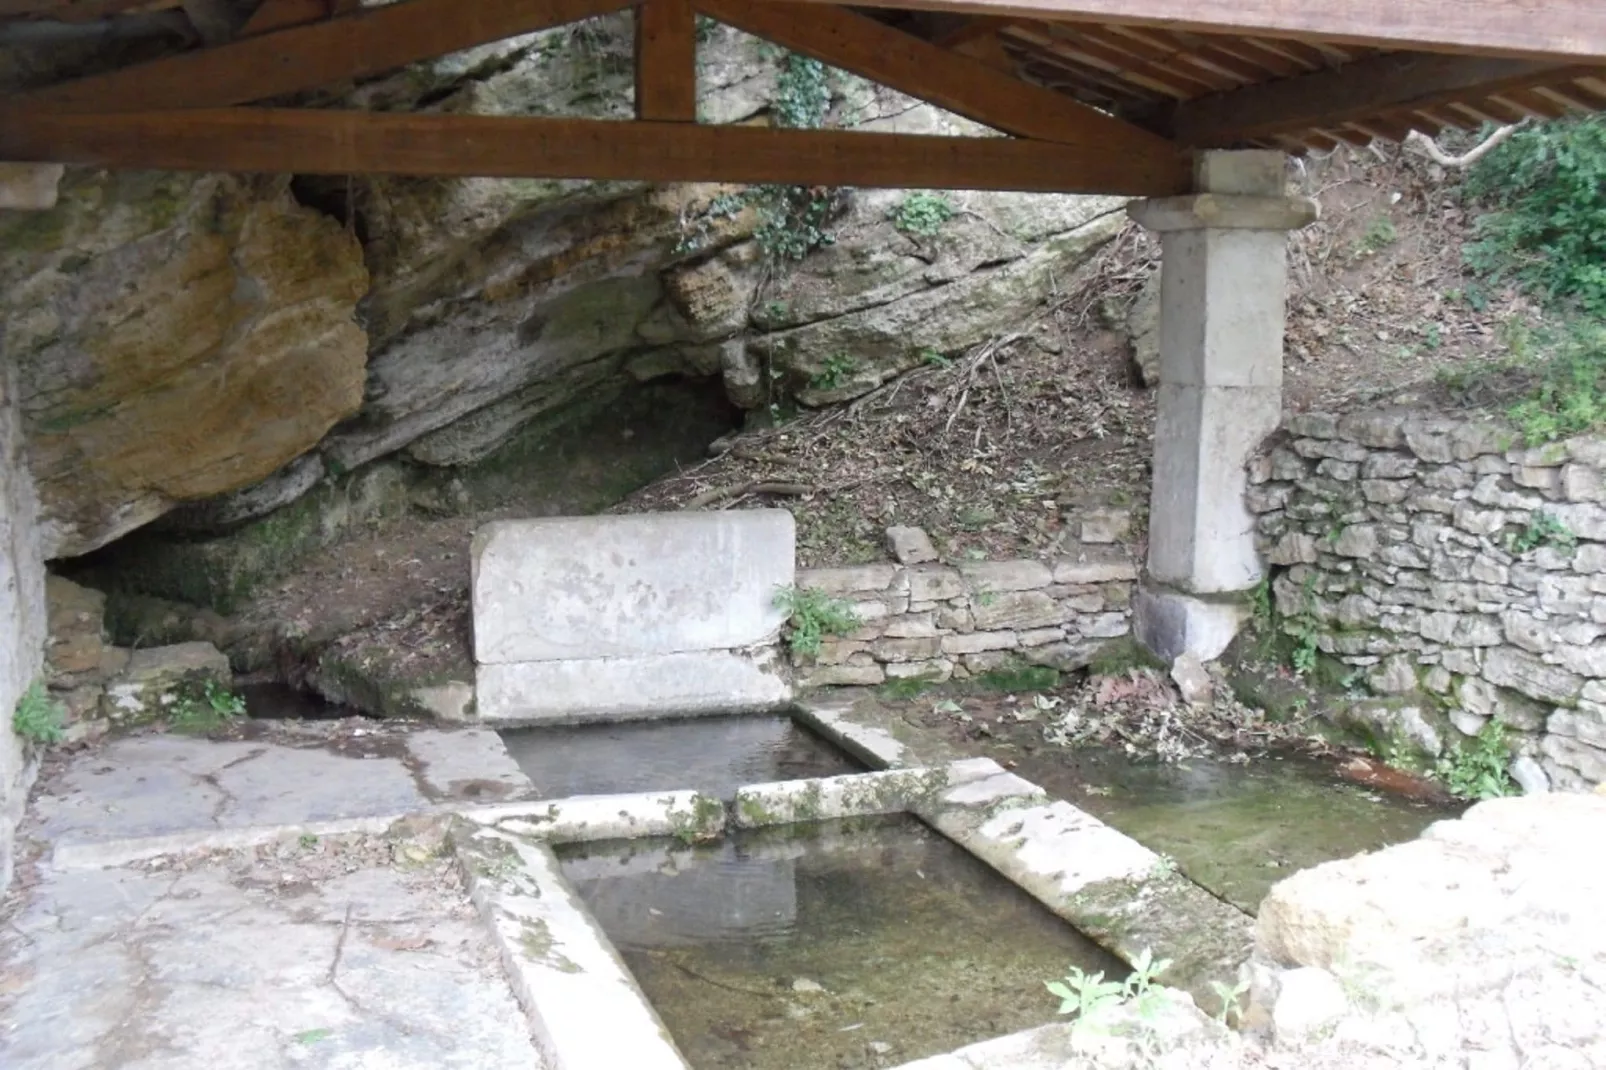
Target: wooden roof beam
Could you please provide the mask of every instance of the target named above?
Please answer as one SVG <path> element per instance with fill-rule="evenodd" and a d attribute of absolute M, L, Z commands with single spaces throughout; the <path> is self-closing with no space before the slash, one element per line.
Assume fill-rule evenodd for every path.
<path fill-rule="evenodd" d="M 1303 37 L 1364 44 L 1385 48 L 1550 58 L 1566 62 L 1606 61 L 1606 4 L 1595 0 L 1281 0 L 875 0 L 878 7 L 968 12 L 1005 17 L 1149 26 L 1216 34 Z"/>
<path fill-rule="evenodd" d="M 1185 177 L 1190 168 L 1186 157 L 1168 140 L 1079 103 L 1062 94 L 1037 87 L 966 56 L 949 51 L 846 9 L 805 4 L 744 0 L 692 0 L 699 11 L 729 25 L 1007 133 L 1076 147 L 1095 152 L 1128 155 L 1144 170 Z"/>
<path fill-rule="evenodd" d="M 636 10 L 635 65 L 635 104 L 637 119 L 675 122 L 695 122 L 697 118 L 696 16 L 689 0 L 648 0 Z"/>
<path fill-rule="evenodd" d="M 1165 161 L 1037 141 L 994 137 L 972 138 L 651 122 L 444 114 L 414 114 L 254 107 L 103 115 L 0 109 L 0 159 L 113 168 L 271 173 L 562 178 L 664 182 L 697 181 L 1006 190 L 1171 196 L 1186 190 L 1189 176 Z"/>
<path fill-rule="evenodd" d="M 1169 130 L 1180 143 L 1200 147 L 1218 147 L 1304 128 L 1336 125 L 1392 109 L 1412 110 L 1444 103 L 1468 93 L 1532 83 L 1547 72 L 1558 71 L 1556 65 L 1527 60 L 1408 54 L 1375 57 L 1337 68 L 1198 99 L 1176 107 Z"/>
<path fill-rule="evenodd" d="M 15 104 L 66 112 L 118 112 L 217 107 L 251 102 L 389 71 L 414 62 L 611 12 L 630 6 L 627 0 L 449 0 L 408 0 L 388 6 L 361 10 L 325 21 L 308 23 L 17 95 Z"/>

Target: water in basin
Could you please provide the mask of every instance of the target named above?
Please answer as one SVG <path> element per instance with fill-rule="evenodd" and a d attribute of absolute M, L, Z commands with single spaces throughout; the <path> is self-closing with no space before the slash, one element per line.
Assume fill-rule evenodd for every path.
<path fill-rule="evenodd" d="M 536 728 L 503 732 L 506 748 L 544 798 L 691 788 L 727 799 L 742 785 L 861 772 L 864 767 L 845 753 L 782 715 L 749 715 Z"/>
<path fill-rule="evenodd" d="M 818 823 L 736 835 L 691 849 L 667 839 L 567 845 L 559 850 L 564 871 L 624 958 L 694 1070 L 832 1070 L 892 1066 L 1052 1021 L 1058 1005 L 1043 986 L 1073 965 L 1123 978 L 1128 971 L 1113 958 L 967 852 L 910 818 Z"/>

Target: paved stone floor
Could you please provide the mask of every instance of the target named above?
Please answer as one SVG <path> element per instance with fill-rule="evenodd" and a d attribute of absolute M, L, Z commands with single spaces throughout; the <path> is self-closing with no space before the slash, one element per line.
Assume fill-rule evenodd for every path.
<path fill-rule="evenodd" d="M 9 1070 L 200 1070 L 313 1067 L 389 1070 L 453 1068 L 540 1070 L 542 1064 L 487 933 L 462 890 L 455 863 L 428 841 L 391 835 L 286 839 L 270 846 L 162 859 L 110 869 L 38 872 L 12 897 L 0 938 L 0 1065 Z"/>
<path fill-rule="evenodd" d="M 211 740 L 168 734 L 132 735 L 66 758 L 47 769 L 31 801 L 21 838 L 47 845 L 57 862 L 68 865 L 97 864 L 145 845 L 148 853 L 191 846 L 218 833 L 299 824 L 379 818 L 430 810 L 446 804 L 495 802 L 530 797 L 535 793 L 494 732 L 478 728 L 451 730 L 358 721 L 332 722 L 246 722 L 233 731 L 234 738 Z"/>

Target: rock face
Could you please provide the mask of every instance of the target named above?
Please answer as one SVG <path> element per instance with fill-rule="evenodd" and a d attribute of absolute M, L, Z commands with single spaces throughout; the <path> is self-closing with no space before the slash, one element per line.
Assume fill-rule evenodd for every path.
<path fill-rule="evenodd" d="M 41 502 L 45 549 L 49 557 L 84 553 L 157 517 L 179 502 L 204 498 L 255 484 L 314 445 L 335 423 L 362 404 L 367 342 L 353 315 L 368 282 L 358 242 L 334 221 L 292 201 L 287 183 L 215 177 L 196 179 L 72 172 L 55 211 L 0 220 L 0 274 L 8 347 L 19 367 L 20 395 Z"/>
<path fill-rule="evenodd" d="M 1027 309 L 1124 223 L 1114 198 L 953 195 L 947 220 L 930 233 L 899 230 L 894 219 L 905 192 L 840 192 L 826 226 L 836 240 L 798 263 L 773 264 L 753 236 L 763 214 L 723 187 L 534 180 L 274 179 L 69 172 L 57 209 L 0 221 L 0 317 L 20 370 L 21 402 L 44 507 L 47 556 L 79 556 L 171 512 L 167 526 L 210 533 L 283 509 L 320 485 L 387 458 L 415 467 L 454 468 L 482 461 L 514 438 L 566 424 L 578 408 L 601 409 L 639 383 L 678 377 L 716 378 L 742 408 L 824 403 L 858 395 L 937 354 L 952 356 L 1019 323 Z M 627 14 L 475 49 L 367 83 L 337 99 L 358 107 L 621 117 L 630 113 L 630 20 Z M 778 60 L 755 40 L 722 28 L 700 46 L 703 117 L 720 123 L 760 118 L 774 90 Z M 974 132 L 974 125 L 844 76 L 833 81 L 832 123 L 932 134 Z"/>

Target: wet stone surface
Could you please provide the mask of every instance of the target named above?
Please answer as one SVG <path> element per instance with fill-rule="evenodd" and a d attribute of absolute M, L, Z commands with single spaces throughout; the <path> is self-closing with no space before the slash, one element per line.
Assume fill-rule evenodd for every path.
<path fill-rule="evenodd" d="M 976 859 L 909 817 L 826 823 L 735 835 L 716 843 L 688 849 L 673 841 L 618 841 L 559 849 L 564 872 L 613 941 L 691 1065 L 698 1070 L 834 1070 L 891 1066 L 1052 1021 L 1058 1006 L 1042 986 L 1074 965 L 1124 977 L 1121 965 Z"/>
<path fill-rule="evenodd" d="M 725 799 L 745 785 L 861 772 L 864 766 L 784 716 L 750 715 L 540 728 L 502 733 L 508 752 L 544 798 L 681 789 L 693 789 Z"/>

